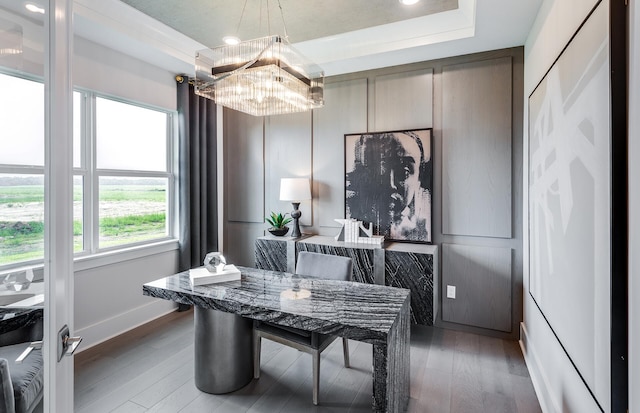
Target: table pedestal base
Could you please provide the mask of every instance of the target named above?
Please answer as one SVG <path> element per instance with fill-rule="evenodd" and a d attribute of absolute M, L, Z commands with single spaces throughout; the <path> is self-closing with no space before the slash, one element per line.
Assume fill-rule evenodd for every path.
<path fill-rule="evenodd" d="M 197 388 L 204 392 L 215 394 L 228 393 L 242 388 L 253 379 L 252 334 L 252 320 L 237 315 L 216 310 L 205 309 L 195 306 L 195 383 Z"/>

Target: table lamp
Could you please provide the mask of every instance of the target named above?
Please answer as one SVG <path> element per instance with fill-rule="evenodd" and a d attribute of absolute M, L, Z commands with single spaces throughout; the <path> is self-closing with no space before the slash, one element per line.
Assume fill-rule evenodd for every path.
<path fill-rule="evenodd" d="M 290 237 L 297 238 L 302 236 L 299 225 L 299 219 L 302 214 L 299 207 L 301 201 L 311 199 L 310 183 L 308 178 L 282 178 L 280 185 L 280 201 L 291 201 L 293 208 L 291 215 L 293 219 L 293 230 Z"/>

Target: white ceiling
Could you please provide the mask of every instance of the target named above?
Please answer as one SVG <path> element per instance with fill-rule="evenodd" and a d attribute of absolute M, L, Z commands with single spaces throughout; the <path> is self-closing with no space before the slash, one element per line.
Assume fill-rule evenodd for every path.
<path fill-rule="evenodd" d="M 323 68 L 327 76 L 496 49 L 523 45 L 542 2 L 538 0 L 423 0 L 415 6 L 402 6 L 395 0 L 281 0 L 286 27 L 291 43 L 305 55 Z M 196 50 L 221 44 L 223 35 L 236 34 L 244 40 L 270 34 L 263 20 L 260 28 L 260 9 L 265 16 L 264 0 L 248 0 L 243 19 L 239 26 L 244 1 L 238 0 L 123 0 L 75 0 L 74 5 L 76 31 L 83 37 L 146 60 L 175 72 L 193 75 L 193 61 Z M 276 0 L 270 0 L 271 34 L 282 34 L 282 21 Z"/>

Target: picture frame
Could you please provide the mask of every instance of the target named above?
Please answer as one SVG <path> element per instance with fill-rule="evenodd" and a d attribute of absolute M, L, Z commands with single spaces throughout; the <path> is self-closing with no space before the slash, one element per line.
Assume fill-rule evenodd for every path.
<path fill-rule="evenodd" d="M 432 127 L 420 129 L 344 134 L 345 156 L 345 217 L 362 221 L 367 225 L 371 223 L 375 234 L 384 236 L 387 240 L 407 242 L 432 243 L 433 145 Z"/>
<path fill-rule="evenodd" d="M 628 373 L 626 340 L 627 328 L 627 309 L 625 299 L 627 292 L 627 220 L 626 133 L 626 89 L 624 76 L 615 78 L 615 72 L 624 73 L 626 65 L 624 50 L 624 11 L 622 6 L 607 7 L 607 2 L 598 2 L 571 38 L 529 97 L 529 135 L 528 152 L 529 174 L 529 294 L 573 366 L 601 411 L 625 411 L 628 392 Z M 571 306 L 566 303 L 566 292 L 572 295 Z"/>

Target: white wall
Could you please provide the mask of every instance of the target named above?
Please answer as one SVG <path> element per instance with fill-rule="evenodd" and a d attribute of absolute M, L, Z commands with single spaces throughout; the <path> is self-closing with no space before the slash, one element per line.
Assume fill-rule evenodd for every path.
<path fill-rule="evenodd" d="M 73 78 L 74 86 L 85 88 L 152 106 L 170 110 L 176 110 L 176 84 L 174 74 L 167 70 L 154 66 L 143 61 L 77 36 L 74 39 Z"/>
<path fill-rule="evenodd" d="M 636 1 L 630 1 L 630 26 L 629 35 L 630 41 L 629 94 L 629 174 L 629 258 L 629 349 L 636 349 L 635 353 L 630 350 L 629 365 L 629 392 L 630 396 L 629 407 L 629 413 L 640 413 L 640 407 L 640 346 L 640 178 L 640 126 L 640 67 L 640 52 L 638 48 L 640 44 L 640 7 Z"/>
<path fill-rule="evenodd" d="M 105 257 L 86 260 L 76 263 L 74 273 L 74 314 L 75 334 L 84 337 L 80 352 L 97 344 L 174 310 L 176 306 L 173 302 L 142 296 L 142 284 L 177 272 L 178 254 L 173 243 L 162 248 L 148 248 L 144 251 L 120 253 Z"/>
<path fill-rule="evenodd" d="M 165 246 L 141 248 L 131 252 L 111 254 L 98 258 L 88 258 L 75 263 L 74 325 L 76 334 L 85 337 L 79 352 L 83 350 L 174 310 L 175 303 L 142 296 L 142 284 L 177 272 L 178 262 L 177 243 L 173 242 Z M 176 84 L 173 73 L 117 51 L 76 36 L 74 40 L 73 78 L 75 86 L 159 108 L 176 111 Z"/>
<path fill-rule="evenodd" d="M 574 412 L 587 413 L 600 411 L 595 402 L 529 294 L 528 288 L 529 268 L 528 221 L 527 217 L 528 193 L 524 190 L 524 241 L 524 320 L 521 327 L 521 335 L 523 350 L 542 409 L 546 412 Z M 525 45 L 525 92 L 524 147 L 528 148 L 528 97 L 582 22 L 597 2 L 596 0 L 545 0 L 541 8 Z M 524 162 L 524 170 L 528 171 L 527 151 L 525 149 Z M 524 173 L 524 188 L 528 188 L 528 173 Z M 570 307 L 572 298 L 568 291 L 566 305 Z M 605 401 L 602 406 L 609 412 L 609 401 Z M 599 383 L 604 387 L 608 383 Z"/>

